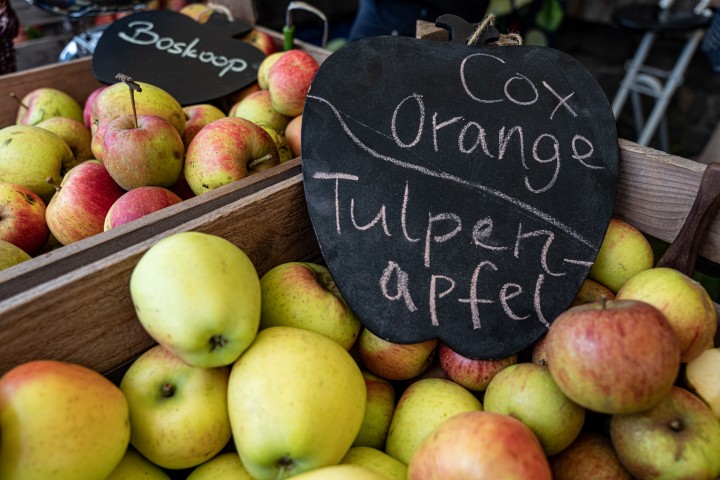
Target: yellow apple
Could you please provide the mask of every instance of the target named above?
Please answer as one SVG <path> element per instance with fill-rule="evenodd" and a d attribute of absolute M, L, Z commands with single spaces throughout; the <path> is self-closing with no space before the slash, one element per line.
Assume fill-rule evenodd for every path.
<path fill-rule="evenodd" d="M 362 423 L 358 434 L 353 442 L 353 446 L 363 446 L 384 449 L 387 436 L 395 407 L 395 391 L 392 383 L 363 369 L 363 377 L 365 381 L 367 394 L 366 407 Z"/>
<path fill-rule="evenodd" d="M 357 465 L 344 465 L 335 465 L 318 468 L 302 474 L 292 477 L 296 480 L 387 480 L 389 478 L 365 467 Z"/>
<path fill-rule="evenodd" d="M 148 480 L 170 480 L 169 475 L 159 467 L 148 460 L 132 448 L 128 448 L 121 461 L 108 477 L 103 480 L 133 480 L 137 479 Z"/>
<path fill-rule="evenodd" d="M 615 294 L 608 288 L 598 282 L 595 281 L 588 278 L 583 281 L 580 289 L 575 296 L 570 306 L 574 306 L 587 303 L 597 302 L 603 297 L 609 300 L 615 299 Z"/>
<path fill-rule="evenodd" d="M 0 378 L 0 430 L 2 437 L 0 444 L 0 478 L 6 480 L 51 479 L 94 480 L 106 478 L 120 462 L 127 450 L 130 434 L 128 403 L 122 392 L 109 380 L 96 371 L 77 364 L 52 360 L 37 360 L 24 363 L 11 369 Z"/>
<path fill-rule="evenodd" d="M 251 475 L 259 480 L 283 479 L 317 468 L 338 464 L 359 432 L 365 410 L 366 396 L 365 383 L 360 369 L 350 354 L 336 342 L 316 332 L 295 327 L 277 326 L 261 330 L 253 343 L 233 365 L 229 381 L 228 406 L 234 442 L 243 464 Z"/>
<path fill-rule="evenodd" d="M 436 378 L 428 378 L 414 382 L 404 391 L 399 400 L 395 410 L 388 435 L 385 449 L 386 453 L 407 465 L 421 442 L 440 424 L 459 413 L 482 410 L 482 404 L 470 391 L 456 383 L 448 380 Z"/>
<path fill-rule="evenodd" d="M 688 362 L 697 357 L 704 351 L 712 346 L 717 329 L 717 315 L 712 300 L 702 284 L 675 269 L 664 267 L 659 267 L 643 271 L 629 279 L 616 295 L 616 299 L 629 300 L 639 300 L 653 305 L 663 313 L 672 327 L 678 340 L 682 362 Z"/>
<path fill-rule="evenodd" d="M 140 453 L 156 465 L 171 469 L 180 469 L 194 467 L 208 460 L 221 451 L 229 441 L 231 434 L 227 403 L 228 367 L 202 368 L 189 366 L 162 346 L 156 345 L 135 360 L 123 376 L 120 386 L 128 401 L 130 413 L 131 437 L 130 442 Z"/>
<path fill-rule="evenodd" d="M 614 292 L 618 291 L 625 281 L 637 273 L 652 267 L 654 263 L 654 256 L 652 248 L 649 242 L 642 232 L 632 225 L 617 218 L 612 218 L 608 226 L 603 241 L 589 273 L 589 278 L 598 282 Z"/>
<path fill-rule="evenodd" d="M 686 385 L 707 403 L 714 415 L 720 420 L 720 348 L 710 348 L 701 353 L 699 356 L 687 363 L 684 374 Z"/>
<path fill-rule="evenodd" d="M 359 446 L 361 447 L 351 447 L 341 461 L 341 464 L 346 464 L 357 465 L 365 467 L 378 473 L 390 480 L 406 480 L 407 476 L 407 466 L 403 463 L 387 454 L 381 450 L 376 448 Z"/>
<path fill-rule="evenodd" d="M 254 480 L 246 470 L 239 456 L 236 452 L 228 452 L 219 454 L 191 471 L 186 480 Z"/>
<path fill-rule="evenodd" d="M 165 237 L 147 250 L 133 270 L 130 282 L 130 292 L 138 318 L 151 337 L 190 365 L 207 368 L 228 365 L 235 361 L 254 339 L 259 326 L 261 297 L 259 277 L 251 260 L 239 247 L 219 236 L 198 232 L 181 232 Z"/>
<path fill-rule="evenodd" d="M 32 257 L 18 246 L 3 240 L 0 240 L 0 271 L 31 259 Z"/>

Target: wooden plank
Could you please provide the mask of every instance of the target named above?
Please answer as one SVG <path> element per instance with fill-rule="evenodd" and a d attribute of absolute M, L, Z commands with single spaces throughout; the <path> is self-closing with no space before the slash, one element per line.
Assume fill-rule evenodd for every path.
<path fill-rule="evenodd" d="M 307 213 L 298 161 L 289 178 L 171 228 L 165 229 L 148 238 L 0 301 L 0 375 L 17 364 L 36 358 L 64 359 L 88 366 L 102 372 L 107 372 L 129 359 L 135 357 L 153 344 L 136 318 L 129 294 L 129 279 L 135 265 L 144 252 L 160 239 L 177 232 L 195 230 L 219 235 L 235 243 L 249 255 L 260 275 L 279 263 L 298 260 L 320 261 L 319 251 Z"/>

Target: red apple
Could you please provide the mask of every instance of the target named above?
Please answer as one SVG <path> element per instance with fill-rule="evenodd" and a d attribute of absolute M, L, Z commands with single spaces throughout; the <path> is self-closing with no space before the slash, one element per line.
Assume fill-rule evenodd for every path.
<path fill-rule="evenodd" d="M 720 424 L 703 401 L 685 389 L 673 387 L 670 393 L 652 408 L 632 414 L 613 416 L 610 423 L 610 434 L 612 442 L 620 460 L 632 475 L 639 480 L 663 478 L 703 480 L 716 480 L 720 475 Z"/>
<path fill-rule="evenodd" d="M 303 110 L 307 93 L 316 72 L 319 67 L 318 62 L 308 53 L 302 50 L 295 49 L 286 52 L 275 61 L 268 73 L 268 87 L 274 108 L 283 115 L 293 117 L 301 114 Z"/>
<path fill-rule="evenodd" d="M 149 186 L 141 186 L 133 189 L 125 193 L 115 201 L 108 212 L 104 222 L 104 230 L 106 231 L 142 217 L 151 213 L 181 202 L 181 198 L 170 190 L 161 187 Z"/>
<path fill-rule="evenodd" d="M 254 29 L 240 39 L 252 45 L 262 51 L 266 56 L 274 53 L 277 49 L 274 39 L 268 33 L 255 29 Z"/>
<path fill-rule="evenodd" d="M 644 302 L 625 300 L 611 300 L 576 306 L 560 314 L 551 325 L 545 340 L 547 363 L 553 378 L 562 391 L 573 401 L 593 411 L 610 414 L 635 412 L 650 408 L 668 394 L 679 372 L 680 360 L 679 346 L 672 328 L 663 314 L 656 308 Z"/>
<path fill-rule="evenodd" d="M 272 167 L 280 163 L 277 148 L 273 140 L 263 128 L 247 120 L 235 117 L 227 117 L 213 122 L 201 130 L 190 144 L 186 153 L 184 172 L 185 178 L 193 192 L 198 195 L 241 179 L 249 175 Z"/>
<path fill-rule="evenodd" d="M 40 250 L 47 240 L 49 235 L 49 231 L 45 219 L 46 204 L 43 200 L 27 187 L 6 183 L 0 183 L 0 239 L 16 245 L 28 254 L 33 255 Z"/>
<path fill-rule="evenodd" d="M 186 149 L 197 133 L 208 124 L 215 120 L 222 118 L 226 116 L 220 109 L 210 104 L 199 104 L 182 107 L 187 117 L 185 129 L 182 135 L 183 144 Z"/>
<path fill-rule="evenodd" d="M 620 461 L 609 438 L 601 434 L 590 431 L 583 431 L 568 448 L 557 454 L 549 457 L 550 464 L 554 480 L 575 480 L 579 479 L 606 480 L 632 480 L 630 474 Z"/>
<path fill-rule="evenodd" d="M 357 351 L 363 365 L 373 373 L 387 380 L 406 380 L 418 376 L 429 367 L 432 362 L 438 343 L 437 338 L 421 342 L 409 344 L 403 344 L 391 342 L 379 337 L 366 328 L 363 328 L 357 341 Z"/>
<path fill-rule="evenodd" d="M 150 186 L 171 187 L 177 182 L 182 172 L 185 149 L 180 135 L 170 122 L 163 117 L 151 115 L 138 115 L 137 119 L 132 115 L 122 115 L 110 122 L 103 138 L 103 163 L 114 180 L 127 191 L 142 186 Z"/>
<path fill-rule="evenodd" d="M 293 157 L 293 158 L 300 157 L 302 153 L 301 146 L 302 115 L 298 115 L 290 120 L 285 129 L 285 138 L 290 147 Z"/>
<path fill-rule="evenodd" d="M 90 92 L 90 93 L 86 98 L 83 109 L 83 121 L 87 128 L 91 128 L 92 104 L 95 99 L 99 93 L 103 91 L 108 85 L 104 85 L 97 88 Z"/>
<path fill-rule="evenodd" d="M 102 163 L 95 160 L 90 160 L 82 163 L 68 171 L 48 205 L 46 211 L 46 221 L 51 232 L 61 244 L 66 245 L 103 232 L 105 218 L 113 203 L 125 192 L 111 177 Z"/>
<path fill-rule="evenodd" d="M 479 411 L 472 411 L 453 416 L 440 425 L 433 433 L 424 439 L 412 457 L 408 466 L 408 480 L 480 480 L 491 479 L 514 480 L 548 480 L 552 478 L 547 459 L 538 440 L 529 428 L 513 417 L 502 414 Z"/>
<path fill-rule="evenodd" d="M 456 352 L 446 345 L 442 343 L 439 348 L 439 360 L 443 371 L 447 374 L 448 378 L 473 391 L 484 391 L 492 379 L 498 372 L 506 367 L 517 363 L 517 355 L 513 355 L 501 359 L 493 360 L 486 360 L 472 359 L 464 356 Z"/>

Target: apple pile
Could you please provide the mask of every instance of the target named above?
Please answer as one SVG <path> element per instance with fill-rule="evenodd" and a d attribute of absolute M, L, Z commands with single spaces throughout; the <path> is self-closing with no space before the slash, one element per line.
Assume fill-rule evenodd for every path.
<path fill-rule="evenodd" d="M 706 291 L 692 279 L 672 269 L 653 267 L 652 249 L 640 231 L 618 219 L 612 219 L 591 274 L 571 305 L 553 321 L 546 335 L 524 351 L 503 359 L 482 360 L 466 358 L 435 339 L 408 345 L 389 342 L 366 329 L 344 301 L 328 269 L 320 263 L 284 262 L 260 276 L 245 251 L 219 236 L 196 232 L 173 233 L 148 249 L 131 272 L 130 291 L 138 321 L 157 344 L 132 362 L 117 385 L 87 367 L 56 361 L 29 361 L 0 377 L 0 479 L 54 478 L 95 479 L 143 478 L 354 479 L 695 479 L 716 480 L 720 474 L 720 349 L 712 344 L 718 321 Z"/>
<path fill-rule="evenodd" d="M 37 88 L 20 99 L 16 124 L 0 129 L 0 268 L 6 268 L 62 245 L 76 242 L 277 165 L 300 155 L 301 115 L 308 89 L 319 64 L 306 51 L 292 50 L 287 52 L 272 52 L 263 63 L 262 78 L 234 96 L 227 112 L 212 104 L 182 106 L 166 91 L 154 85 L 130 79 L 94 90 L 82 106 L 73 97 L 55 88 Z M 260 30 L 246 39 L 267 50 L 267 40 L 272 38 Z"/>

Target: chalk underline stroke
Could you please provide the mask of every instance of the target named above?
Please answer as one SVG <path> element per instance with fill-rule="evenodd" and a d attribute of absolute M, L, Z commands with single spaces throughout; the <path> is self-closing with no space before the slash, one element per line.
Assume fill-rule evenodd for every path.
<path fill-rule="evenodd" d="M 508 195 L 498 190 L 488 187 L 477 182 L 472 182 L 445 172 L 401 161 L 396 158 L 380 153 L 368 146 L 353 133 L 344 120 L 340 111 L 327 99 L 314 95 L 308 94 L 307 99 L 319 101 L 327 105 L 333 112 L 345 133 L 355 144 L 371 156 L 405 169 L 414 170 L 424 175 L 449 181 L 480 190 L 510 204 L 520 208 L 530 214 L 554 226 L 590 248 L 594 248 L 593 244 L 582 235 L 561 221 L 529 204 Z M 371 128 L 366 126 L 380 135 L 385 135 Z"/>

